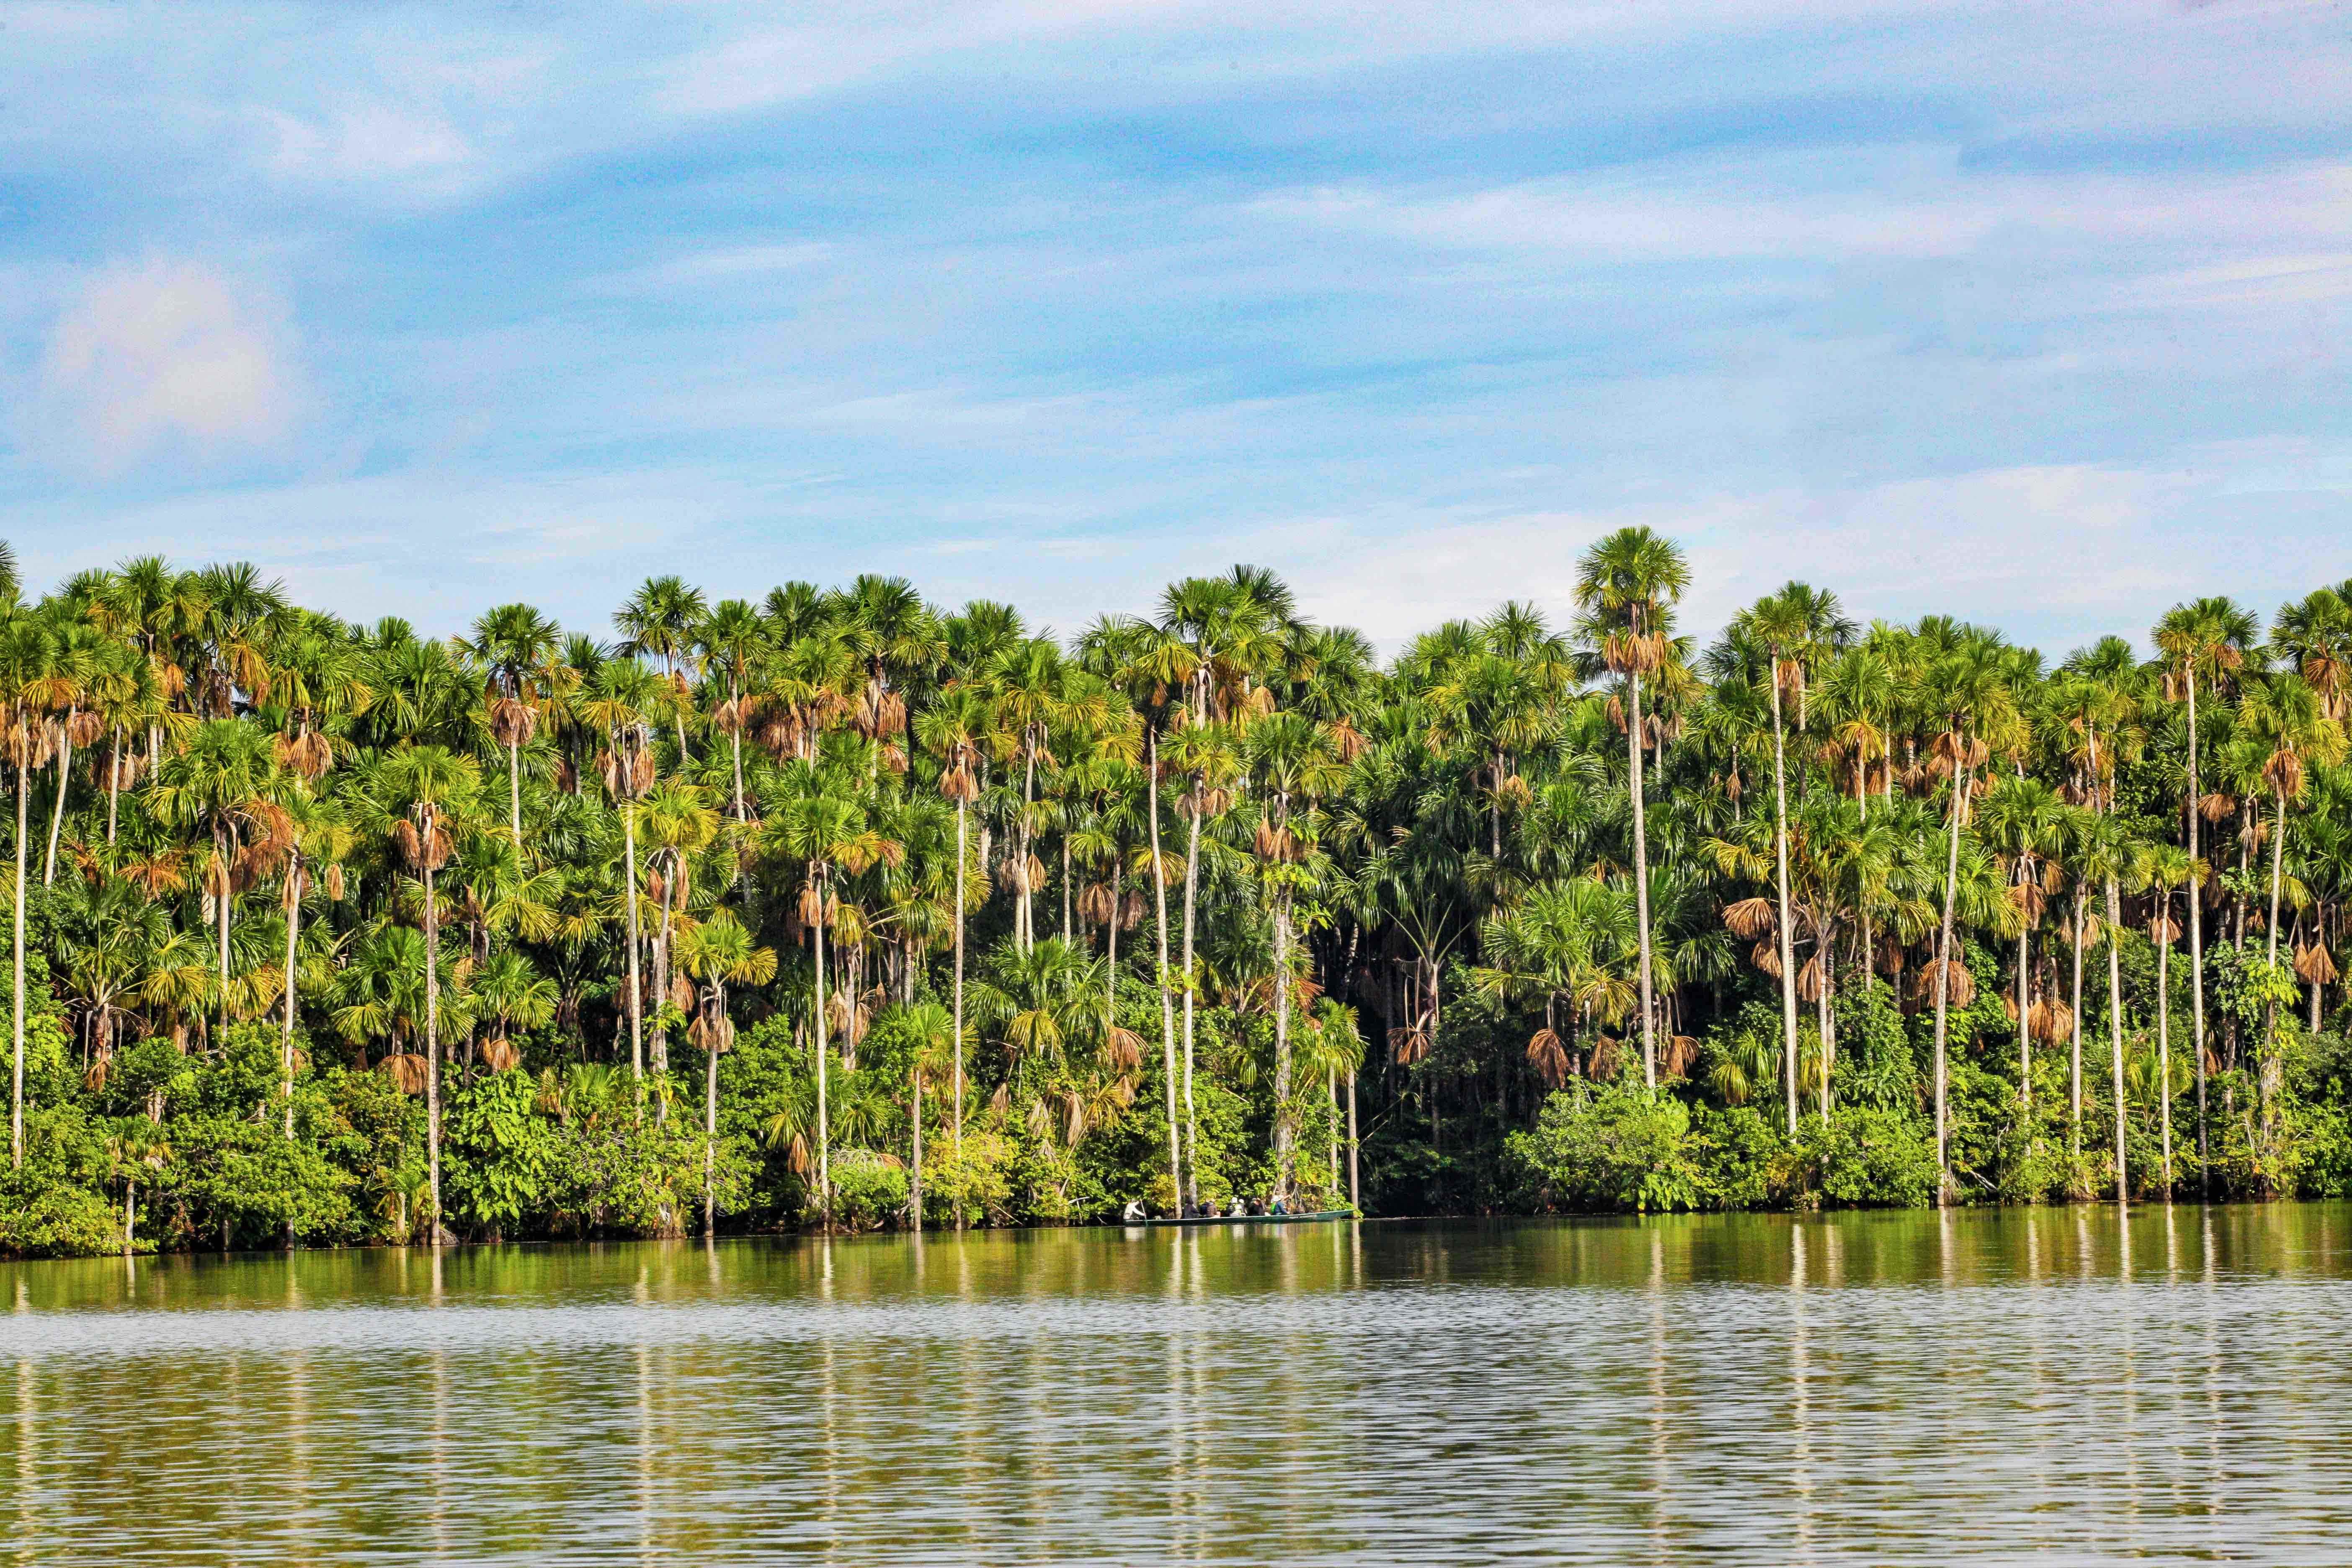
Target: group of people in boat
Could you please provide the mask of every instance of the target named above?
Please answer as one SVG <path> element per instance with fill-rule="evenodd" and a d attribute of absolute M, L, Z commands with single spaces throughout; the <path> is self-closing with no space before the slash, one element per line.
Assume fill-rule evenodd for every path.
<path fill-rule="evenodd" d="M 1284 1196 L 1276 1192 L 1265 1198 L 1234 1196 L 1230 1211 L 1221 1212 L 1213 1205 L 1182 1205 L 1175 1217 L 1189 1219 L 1207 1219 L 1281 1216 L 1294 1213 Z M 1139 1198 L 1129 1202 L 1122 1213 L 1123 1222 L 1135 1223 L 1153 1217 L 1142 1201 Z"/>

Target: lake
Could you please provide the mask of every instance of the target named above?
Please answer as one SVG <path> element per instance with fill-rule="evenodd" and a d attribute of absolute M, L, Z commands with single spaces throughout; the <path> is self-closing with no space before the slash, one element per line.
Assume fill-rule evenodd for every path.
<path fill-rule="evenodd" d="M 870 1563 L 1681 1563 L 2337 1560 L 2352 1557 L 2352 1206 L 2102 1208 L 1567 1221 L 1377 1223 L 1202 1231 L 1040 1231 L 904 1237 L 319 1253 L 0 1264 L 0 1549 L 18 1563 L 746 1563 L 782 1557 Z"/>

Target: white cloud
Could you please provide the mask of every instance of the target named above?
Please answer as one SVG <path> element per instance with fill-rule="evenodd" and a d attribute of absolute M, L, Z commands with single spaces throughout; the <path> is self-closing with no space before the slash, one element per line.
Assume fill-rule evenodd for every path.
<path fill-rule="evenodd" d="M 411 175 L 463 165 L 474 157 L 473 148 L 453 125 L 439 117 L 376 103 L 316 119 L 305 119 L 276 110 L 265 111 L 277 141 L 270 164 L 278 174 L 299 178 L 340 178 Z"/>
<path fill-rule="evenodd" d="M 42 357 L 28 438 L 37 450 L 64 467 L 110 478 L 159 455 L 202 460 L 271 448 L 286 437 L 304 400 L 286 331 L 269 304 L 205 263 L 152 259 L 107 269 L 95 278 L 56 322 Z"/>

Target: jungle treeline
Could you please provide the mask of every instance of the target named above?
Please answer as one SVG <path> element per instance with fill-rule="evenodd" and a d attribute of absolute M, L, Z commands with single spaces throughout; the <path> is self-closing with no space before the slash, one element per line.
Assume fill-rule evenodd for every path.
<path fill-rule="evenodd" d="M 1281 580 L 1250 566 L 1172 584 L 1153 610 L 1056 635 L 1002 604 L 934 605 L 890 575 L 719 599 L 674 575 L 646 581 L 595 631 L 509 604 L 450 636 L 301 607 L 257 568 L 131 560 L 31 598 L 0 561 L 0 760 L 9 931 L 10 1162 L 0 1182 L 0 1251 L 24 1253 L 1073 1223 L 1255 1199 L 1375 1214 L 2313 1196 L 2352 1184 L 2352 1094 L 2337 966 L 2352 862 L 2352 583 L 2260 613 L 2210 597 L 2055 660 L 1957 619 L 1858 626 L 1829 591 L 1791 582 L 1702 643 L 1677 621 L 1690 573 L 1671 540 L 1634 528 L 1588 549 L 1573 600 L 1436 626 L 1385 662 L 1359 633 L 1311 623 Z"/>

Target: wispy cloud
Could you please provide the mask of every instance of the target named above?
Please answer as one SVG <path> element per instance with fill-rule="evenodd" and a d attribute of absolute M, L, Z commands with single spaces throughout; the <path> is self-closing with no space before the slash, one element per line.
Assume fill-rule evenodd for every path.
<path fill-rule="evenodd" d="M 158 258 L 105 269 L 90 280 L 51 328 L 42 357 L 27 436 L 35 448 L 62 467 L 110 479 L 151 458 L 167 455 L 199 463 L 275 447 L 285 438 L 302 402 L 301 378 L 294 363 L 288 332 L 268 300 L 203 262 Z"/>

